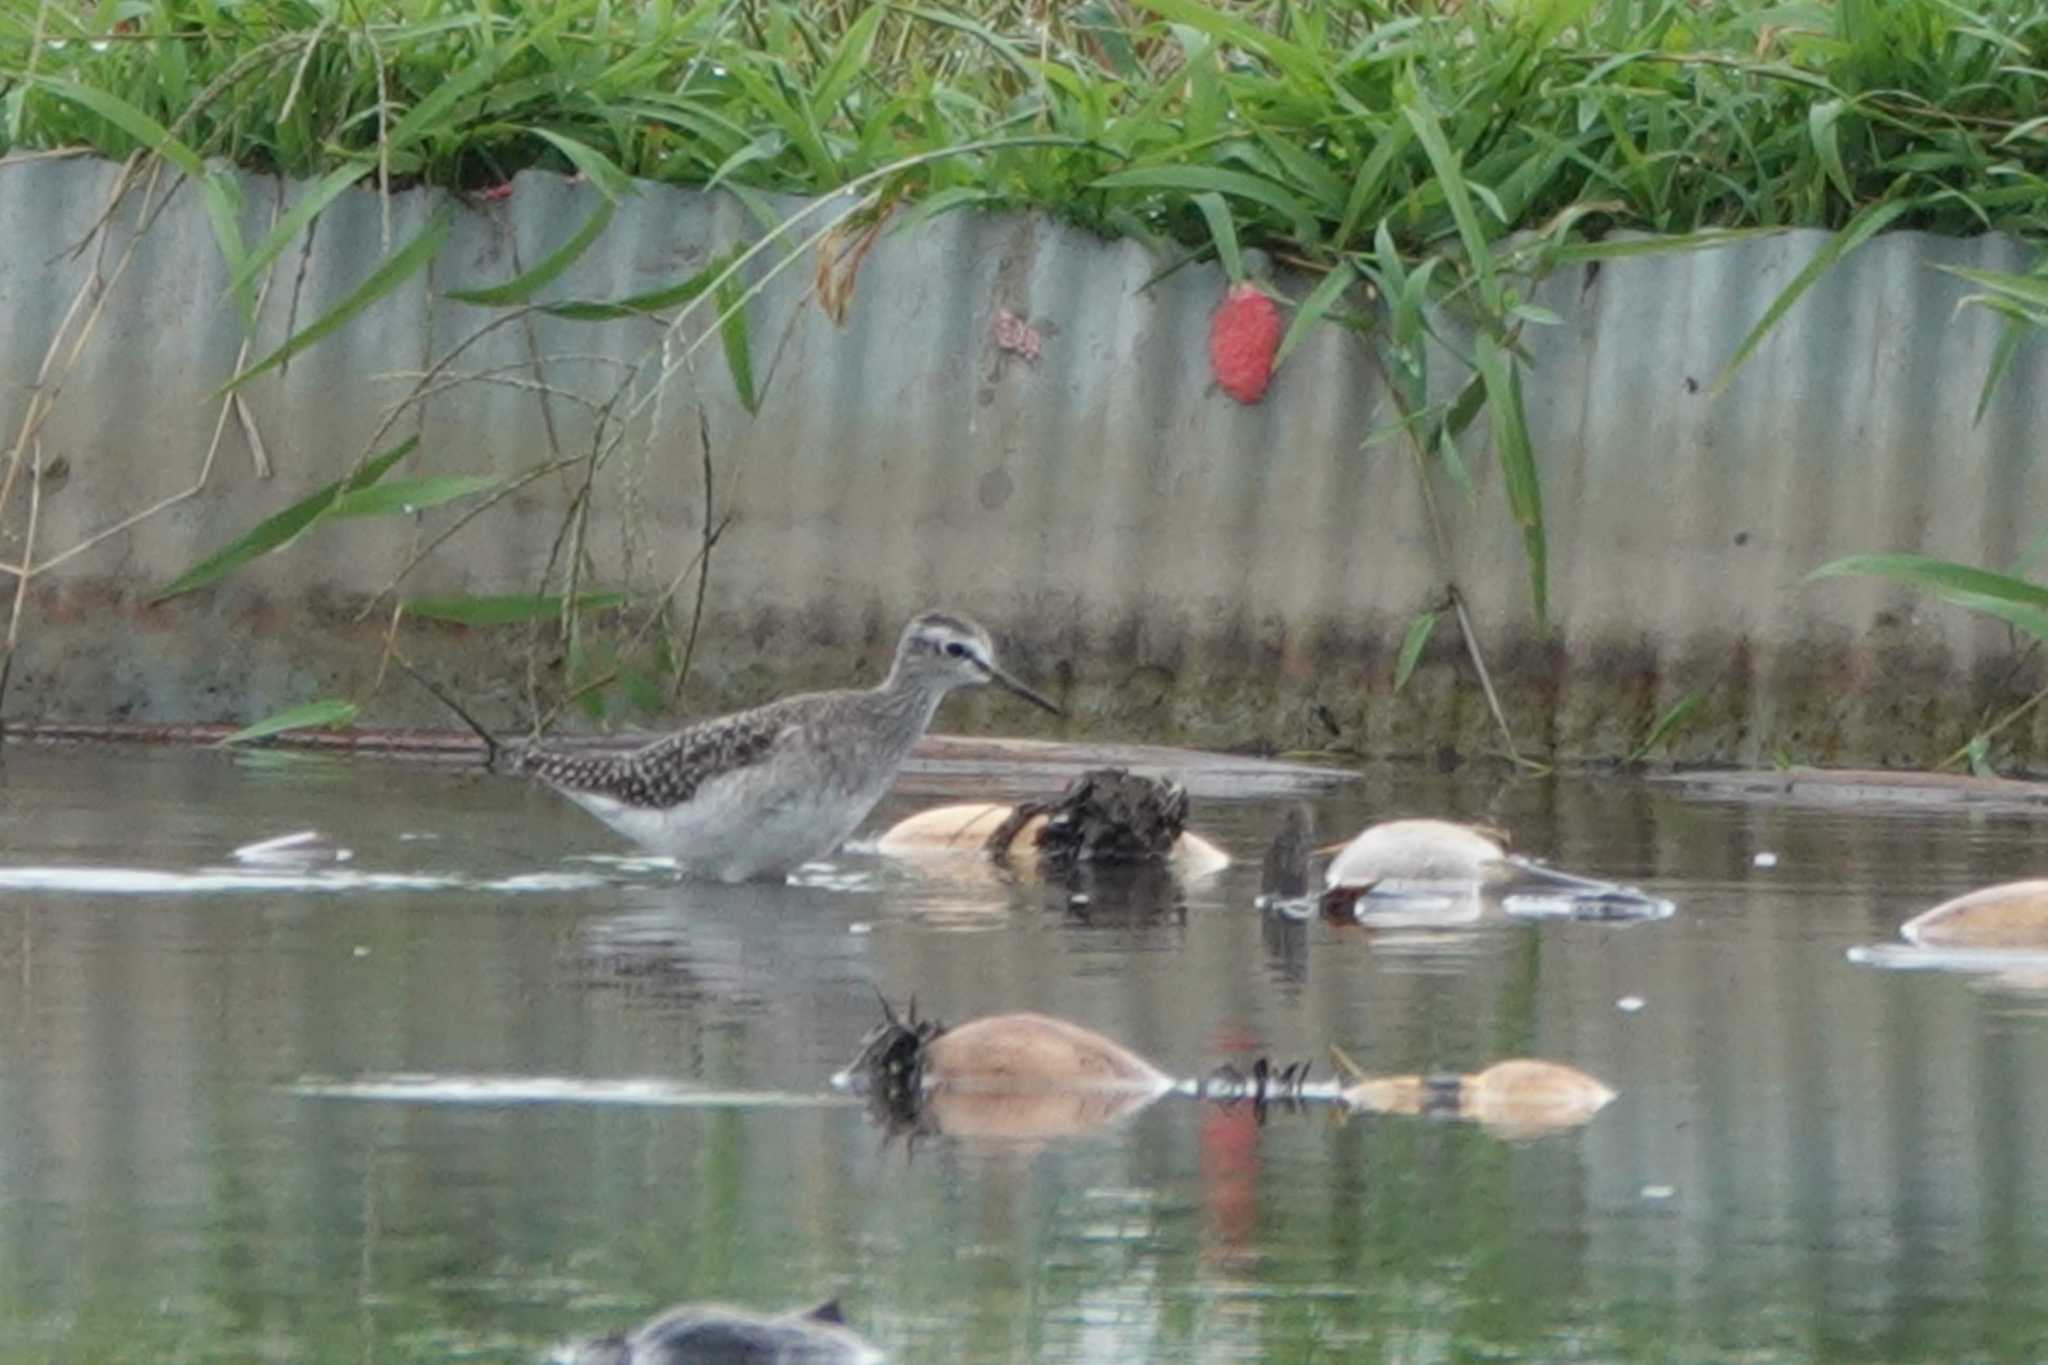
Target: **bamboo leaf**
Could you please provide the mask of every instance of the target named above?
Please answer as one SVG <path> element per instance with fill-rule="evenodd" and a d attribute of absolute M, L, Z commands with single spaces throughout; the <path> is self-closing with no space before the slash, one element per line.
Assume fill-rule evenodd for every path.
<path fill-rule="evenodd" d="M 1497 315 L 1502 308 L 1489 240 L 1480 225 L 1458 157 L 1448 145 L 1434 108 L 1418 88 L 1402 110 L 1430 161 L 1478 281 L 1481 300 L 1489 312 Z"/>
<path fill-rule="evenodd" d="M 220 740 L 221 746 L 244 743 L 294 730 L 317 728 L 336 729 L 345 727 L 353 721 L 360 708 L 354 703 L 338 699 L 324 699 L 281 711 L 234 732 Z"/>
<path fill-rule="evenodd" d="M 331 311 L 291 337 L 271 353 L 221 386 L 212 396 L 222 396 L 331 334 L 420 270 L 438 252 L 448 236 L 452 220 L 452 212 L 444 209 L 410 242 L 388 258 L 370 276 Z"/>
<path fill-rule="evenodd" d="M 446 131 L 456 104 L 493 82 L 505 65 L 531 45 L 544 42 L 594 7 L 598 0 L 577 0 L 544 9 L 545 17 L 532 27 L 518 31 L 515 37 L 489 44 L 477 58 L 460 63 L 449 78 L 435 83 L 430 93 L 389 128 L 384 141 L 391 149 L 404 150 L 425 137 Z"/>
<path fill-rule="evenodd" d="M 1210 191 L 1196 194 L 1192 200 L 1206 219 L 1219 261 L 1231 283 L 1242 282 L 1246 277 L 1234 220 L 1230 212 L 1227 202 L 1220 194 Z"/>
<path fill-rule="evenodd" d="M 1325 316 L 1344 291 L 1356 278 L 1356 269 L 1348 261 L 1329 272 L 1296 310 L 1282 339 L 1274 360 L 1275 369 L 1284 362 L 1311 327 Z"/>
<path fill-rule="evenodd" d="M 1239 20 L 1216 5 L 1198 0 L 1137 0 L 1142 7 L 1176 23 L 1183 24 L 1236 47 L 1264 55 L 1303 88 L 1328 95 L 1321 65 L 1314 52 L 1264 28 Z"/>
<path fill-rule="evenodd" d="M 972 36 L 1021 73 L 1030 74 L 1033 68 L 1032 62 L 1021 53 L 1014 44 L 991 29 L 959 13 L 910 5 L 899 5 L 894 7 L 925 22 L 955 30 Z"/>
<path fill-rule="evenodd" d="M 677 284 L 611 301 L 574 300 L 540 306 L 538 310 L 551 316 L 580 321 L 605 321 L 649 314 L 686 303 L 702 294 L 712 281 L 726 266 L 722 259 Z"/>
<path fill-rule="evenodd" d="M 731 153 L 719 166 L 705 185 L 706 192 L 718 189 L 728 177 L 754 161 L 770 159 L 780 155 L 789 145 L 788 138 L 778 131 L 770 130 L 759 134 L 747 145 Z"/>
<path fill-rule="evenodd" d="M 205 168 L 196 152 L 153 118 L 129 102 L 108 91 L 84 86 L 62 79 L 39 75 L 33 78 L 35 86 L 102 117 L 157 154 L 176 165 L 195 181 L 205 179 Z"/>
<path fill-rule="evenodd" d="M 738 274 L 730 274 L 718 285 L 717 300 L 720 307 L 718 322 L 721 342 L 738 398 L 743 408 L 750 414 L 758 412 L 758 395 L 756 391 L 742 281 Z"/>
<path fill-rule="evenodd" d="M 1629 753 L 1625 761 L 1631 764 L 1642 761 L 1672 734 L 1702 702 L 1706 694 L 1703 689 L 1694 689 L 1683 696 L 1663 713 L 1645 737 Z"/>
<path fill-rule="evenodd" d="M 1941 593 L 1943 601 L 2007 622 L 2038 640 L 2048 640 L 2048 611 L 2004 598 L 1961 592 Z"/>
<path fill-rule="evenodd" d="M 1535 619 L 1540 627 L 1547 619 L 1547 555 L 1540 486 L 1520 393 L 1519 377 L 1509 356 L 1489 335 L 1481 333 L 1476 350 L 1476 364 L 1485 386 L 1496 452 L 1502 468 L 1507 499 L 1514 518 L 1523 531 Z"/>
<path fill-rule="evenodd" d="M 1706 229 L 1681 235 L 1610 239 L 1599 241 L 1566 243 L 1557 247 L 1549 256 L 1556 264 L 1572 264 L 1701 251 L 1733 245 L 1770 236 L 1781 235 L 1787 230 L 1781 226 L 1731 229 Z"/>
<path fill-rule="evenodd" d="M 731 76 L 745 89 L 751 102 L 769 115 L 804 159 L 812 174 L 827 182 L 840 180 L 839 168 L 826 143 L 820 128 L 811 118 L 807 109 L 801 109 L 790 103 L 776 83 L 763 76 L 751 66 L 733 66 Z"/>
<path fill-rule="evenodd" d="M 1778 322 L 1815 282 L 1839 261 L 1912 207 L 1910 200 L 1890 199 L 1873 203 L 1857 214 L 1774 299 L 1761 319 L 1745 338 L 1708 391 L 1711 396 L 1724 390 L 1743 363 L 1747 361 Z"/>
<path fill-rule="evenodd" d="M 535 126 L 527 130 L 556 147 L 611 204 L 615 205 L 636 192 L 636 187 L 631 177 L 606 155 L 585 143 L 543 127 Z"/>
<path fill-rule="evenodd" d="M 244 203 L 239 185 L 232 171 L 223 168 L 213 170 L 204 177 L 202 198 L 218 245 L 231 276 L 230 289 L 246 335 L 254 332 L 255 323 L 253 295 L 245 282 L 237 286 L 246 257 L 240 230 L 240 217 Z"/>
<path fill-rule="evenodd" d="M 1252 173 L 1197 165 L 1164 165 L 1133 168 L 1111 173 L 1092 182 L 1090 189 L 1137 188 L 1198 192 L 1213 191 L 1262 204 L 1287 217 L 1297 238 L 1304 243 L 1316 240 L 1315 217 L 1306 204 L 1280 186 Z"/>
<path fill-rule="evenodd" d="M 1960 595 L 2048 611 L 2048 588 L 2024 579 L 1919 554 L 1857 554 L 1832 561 L 1811 572 L 1808 581 L 1837 576 L 1857 575 L 1882 577 L 1951 597 Z"/>
<path fill-rule="evenodd" d="M 1431 608 L 1417 614 L 1407 627 L 1397 658 L 1392 689 L 1398 694 L 1411 676 L 1439 621 L 1442 612 Z"/>
<path fill-rule="evenodd" d="M 1457 441 L 1458 433 L 1447 423 L 1438 433 L 1435 445 L 1438 457 L 1449 476 L 1469 501 L 1476 501 L 1477 495 L 1476 485 L 1460 453 Z"/>
<path fill-rule="evenodd" d="M 2014 302 L 2035 314 L 2048 313 L 2048 278 L 2040 274 L 2018 274 L 1936 264 L 1936 269 L 1974 283 Z"/>
<path fill-rule="evenodd" d="M 1394 301 L 1392 328 L 1396 342 L 1422 352 L 1423 333 L 1426 327 L 1430 285 L 1435 270 L 1445 259 L 1440 256 L 1431 256 L 1406 275 L 1399 298 Z"/>
<path fill-rule="evenodd" d="M 367 175 L 375 166 L 370 160 L 360 160 L 339 167 L 305 189 L 262 240 L 243 257 L 231 276 L 228 288 L 237 293 L 245 292 L 254 279 L 293 241 L 302 233 L 319 213 L 343 191 Z"/>
<path fill-rule="evenodd" d="M 521 303 L 565 272 L 610 225 L 616 209 L 614 201 L 607 199 L 597 205 L 596 209 L 572 238 L 517 278 L 500 285 L 477 289 L 448 291 L 447 297 L 469 304 L 493 307 Z"/>
<path fill-rule="evenodd" d="M 1332 245 L 1341 250 L 1347 248 L 1362 219 L 1366 208 L 1383 194 L 1389 169 L 1400 155 L 1405 152 L 1413 133 L 1406 121 L 1390 124 L 1383 129 L 1354 180 L 1338 230 Z M 1385 222 L 1383 217 L 1379 229 L 1384 232 Z"/>
<path fill-rule="evenodd" d="M 493 489 L 502 483 L 502 478 L 492 475 L 432 476 L 382 482 L 370 487 L 341 493 L 323 514 L 330 519 L 354 518 L 411 513 Z"/>
<path fill-rule="evenodd" d="M 1845 203 L 1854 203 L 1855 195 L 1841 158 L 1837 125 L 1848 105 L 1839 98 L 1816 102 L 1808 110 L 1808 131 L 1817 156 L 1826 174 Z"/>
<path fill-rule="evenodd" d="M 885 4 L 871 4 L 847 27 L 831 57 L 817 75 L 811 97 L 811 112 L 813 120 L 821 124 L 828 122 L 847 89 L 868 64 L 876 30 L 890 8 Z"/>
<path fill-rule="evenodd" d="M 227 546 L 180 575 L 151 599 L 152 604 L 207 586 L 255 558 L 285 546 L 317 522 L 339 496 L 371 487 L 395 464 L 417 446 L 417 436 L 376 457 L 348 477 L 329 484 L 260 523 Z"/>
<path fill-rule="evenodd" d="M 413 599 L 404 602 L 405 613 L 409 616 L 478 627 L 508 624 L 559 617 L 564 609 L 564 597 L 558 594 L 515 594 Z M 628 596 L 621 592 L 584 592 L 574 598 L 574 609 L 579 611 L 598 610 L 624 605 Z"/>
<path fill-rule="evenodd" d="M 2001 320 L 2001 331 L 1983 382 L 1973 416 L 1973 426 L 1980 424 L 1995 391 L 2010 369 L 2023 342 L 2033 335 L 2036 329 L 2023 318 L 2006 317 Z"/>

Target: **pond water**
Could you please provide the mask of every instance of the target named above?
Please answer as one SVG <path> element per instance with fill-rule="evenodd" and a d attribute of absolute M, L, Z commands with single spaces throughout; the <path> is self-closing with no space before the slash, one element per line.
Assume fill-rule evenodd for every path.
<path fill-rule="evenodd" d="M 852 1326 L 898 1361 L 2037 1360 L 2048 1355 L 2048 1000 L 2009 980 L 1861 967 L 1845 955 L 1957 890 L 2043 870 L 2041 816 L 1961 810 L 1832 809 L 1704 799 L 1622 778 L 1536 780 L 1379 767 L 1313 798 L 1328 837 L 1398 812 L 1490 820 L 1560 867 L 1644 885 L 1678 904 L 1661 923 L 1499 923 L 1448 936 L 1265 925 L 1253 910 L 1259 854 L 1291 797 L 1197 798 L 1194 823 L 1241 860 L 1183 897 L 1072 908 L 1036 889 L 923 881 L 855 850 L 783 887 L 682 886 L 638 865 L 588 816 L 519 782 L 430 764 L 10 746 L 0 772 L 0 1361 L 533 1361 L 570 1335 L 622 1328 L 677 1300 L 715 1298 L 775 1311 L 837 1295 Z M 1172 1097 L 1103 1132 L 1037 1142 L 892 1138 L 826 1085 L 877 1017 L 876 989 L 947 1021 L 1031 1008 L 1097 1027 L 1182 1076 L 1262 1055 L 1327 1063 L 1334 1043 L 1371 1072 L 1470 1071 L 1515 1055 L 1574 1063 L 1619 1093 L 1584 1127 L 1514 1142 L 1462 1121 L 1231 1108 Z M 907 781 L 871 824 L 953 794 L 1047 788 L 1043 775 L 926 772 Z M 354 854 L 310 870 L 239 868 L 233 847 L 313 827 Z"/>

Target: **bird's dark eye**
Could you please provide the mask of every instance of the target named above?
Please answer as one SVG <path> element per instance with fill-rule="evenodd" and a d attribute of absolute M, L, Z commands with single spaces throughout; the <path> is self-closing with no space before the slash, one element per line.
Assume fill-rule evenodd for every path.
<path fill-rule="evenodd" d="M 948 657 L 956 658 L 965 658 L 968 654 L 968 649 L 964 644 L 958 641 L 946 643 L 945 652 Z"/>

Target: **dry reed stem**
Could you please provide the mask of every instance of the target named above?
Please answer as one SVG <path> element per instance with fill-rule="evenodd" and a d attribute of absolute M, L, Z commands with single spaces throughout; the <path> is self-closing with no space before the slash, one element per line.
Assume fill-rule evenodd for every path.
<path fill-rule="evenodd" d="M 206 487 L 218 455 L 230 412 L 236 413 L 250 442 L 259 477 L 271 477 L 268 460 L 253 420 L 237 391 L 223 400 L 209 444 L 197 475 L 188 487 L 163 498 L 94 533 L 41 563 L 35 563 L 26 548 L 20 565 L 0 564 L 0 573 L 13 573 L 17 578 L 16 610 L 18 614 L 30 578 L 48 571 L 169 508 L 196 495 Z M 266 272 L 255 301 L 259 315 L 274 277 L 274 269 Z M 245 364 L 254 338 L 245 336 L 238 351 L 235 373 Z M 12 479 L 0 487 L 0 509 L 4 509 Z M 15 623 L 11 618 L 7 647 L 11 651 L 15 641 Z M 282 210 L 280 204 L 273 206 L 272 226 Z M 130 254 L 140 240 L 139 235 L 130 245 Z M 127 267 L 125 256 L 116 274 Z"/>

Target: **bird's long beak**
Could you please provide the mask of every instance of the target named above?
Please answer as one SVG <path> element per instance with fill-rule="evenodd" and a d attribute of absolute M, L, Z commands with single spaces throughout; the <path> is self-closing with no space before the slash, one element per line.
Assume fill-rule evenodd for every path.
<path fill-rule="evenodd" d="M 1055 703 L 991 663 L 986 666 L 990 681 L 1041 708 L 1055 715 L 1064 715 L 1062 709 Z"/>

